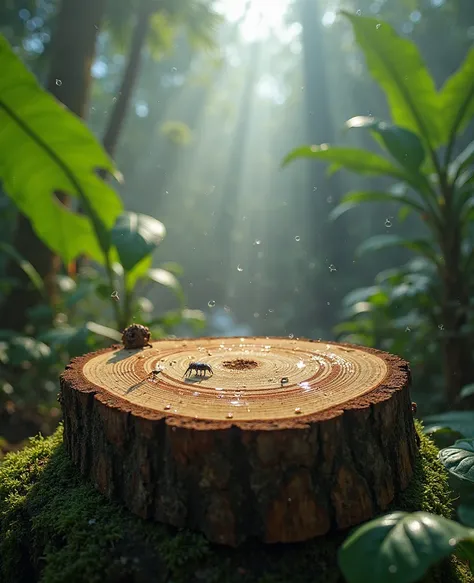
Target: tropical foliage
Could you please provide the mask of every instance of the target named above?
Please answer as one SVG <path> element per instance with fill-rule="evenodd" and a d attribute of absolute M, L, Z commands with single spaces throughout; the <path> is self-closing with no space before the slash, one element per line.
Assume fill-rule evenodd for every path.
<path fill-rule="evenodd" d="M 391 116 L 391 121 L 382 121 L 369 116 L 352 117 L 346 124 L 347 128 L 370 133 L 381 152 L 325 144 L 299 147 L 286 156 L 284 164 L 303 157 L 328 162 L 330 174 L 342 169 L 363 175 L 390 178 L 384 189 L 348 192 L 331 214 L 333 219 L 362 204 L 382 201 L 397 204 L 401 218 L 416 214 L 416 237 L 387 234 L 374 236 L 366 240 L 359 249 L 360 254 L 396 246 L 408 249 L 420 259 L 401 270 L 380 274 L 376 286 L 352 294 L 345 300 L 353 321 L 337 329 L 352 338 L 373 344 L 381 342 L 396 352 L 399 336 L 416 329 L 417 341 L 428 347 L 428 356 L 433 349 L 433 341 L 439 341 L 444 353 L 445 403 L 454 405 L 464 385 L 470 384 L 473 367 L 473 312 L 471 299 L 474 288 L 472 269 L 474 258 L 474 243 L 472 227 L 474 192 L 474 140 L 459 151 L 462 134 L 474 116 L 474 47 L 470 50 L 462 64 L 438 92 L 414 42 L 397 35 L 391 26 L 379 20 L 343 13 L 352 25 L 357 43 L 365 56 L 368 69 L 386 96 Z M 392 227 L 388 219 L 385 227 Z"/>

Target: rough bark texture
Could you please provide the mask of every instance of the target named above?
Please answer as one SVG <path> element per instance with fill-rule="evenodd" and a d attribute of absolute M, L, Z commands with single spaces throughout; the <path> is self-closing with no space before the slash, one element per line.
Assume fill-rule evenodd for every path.
<path fill-rule="evenodd" d="M 417 447 L 409 393 L 410 372 L 406 361 L 383 352 L 344 344 L 291 341 L 284 339 L 257 339 L 212 339 L 191 340 L 155 342 L 150 349 L 126 351 L 116 347 L 73 360 L 61 377 L 61 400 L 64 417 L 64 437 L 66 449 L 84 476 L 89 476 L 101 492 L 124 503 L 134 514 L 169 524 L 201 531 L 213 542 L 234 546 L 248 538 L 256 538 L 269 543 L 302 541 L 361 523 L 386 509 L 397 493 L 407 488 L 412 476 Z M 291 370 L 288 384 L 255 397 L 255 415 L 243 412 L 222 420 L 212 411 L 196 415 L 176 412 L 170 407 L 145 406 L 146 394 L 133 393 L 147 375 L 144 362 L 164 361 L 168 366 L 157 386 L 164 393 L 187 389 L 181 374 L 195 350 L 206 349 L 215 373 L 198 387 L 210 393 L 223 384 L 219 378 L 227 361 L 244 356 L 264 366 L 281 358 L 303 362 L 308 356 L 308 378 L 320 392 L 304 396 L 305 408 L 290 415 L 278 414 L 278 407 L 285 408 L 286 399 L 297 400 L 302 383 L 293 383 Z M 325 408 L 320 405 L 321 394 L 331 399 L 331 378 L 337 378 L 339 392 L 351 379 L 351 372 L 340 373 L 345 366 L 337 352 L 346 353 L 360 370 L 381 358 L 386 367 L 383 377 L 374 387 L 359 387 L 352 399 Z M 317 358 L 324 359 L 323 345 L 332 359 L 326 378 L 321 380 L 325 364 L 312 376 L 309 347 L 314 345 Z M 258 375 L 258 367 L 241 371 L 239 383 L 244 379 L 241 391 L 252 402 L 252 375 Z M 90 380 L 91 365 L 100 358 L 111 371 L 109 378 Z M 122 374 L 131 382 L 130 367 L 137 375 L 137 383 L 126 390 L 116 388 Z M 256 417 L 266 406 L 273 411 L 271 416 Z M 264 343 L 272 344 L 264 357 L 258 354 Z M 312 400 L 320 406 L 306 414 Z M 193 404 L 194 414 L 200 407 Z"/>

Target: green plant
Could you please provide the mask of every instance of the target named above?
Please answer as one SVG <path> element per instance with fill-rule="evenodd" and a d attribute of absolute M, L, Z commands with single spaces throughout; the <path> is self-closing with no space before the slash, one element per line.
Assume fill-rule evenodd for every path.
<path fill-rule="evenodd" d="M 18 404 L 33 400 L 43 404 L 55 397 L 58 372 L 69 358 L 120 340 L 121 330 L 137 316 L 152 328 L 154 338 L 162 337 L 183 321 L 197 328 L 204 322 L 202 313 L 185 309 L 184 293 L 178 280 L 180 269 L 174 262 L 153 268 L 153 254 L 165 235 L 164 225 L 152 217 L 123 211 L 121 202 L 116 193 L 98 176 L 101 169 L 120 177 L 102 147 L 81 120 L 65 109 L 41 87 L 13 52 L 4 38 L 0 35 L 0 58 L 2 65 L 0 84 L 0 175 L 5 192 L 21 212 L 28 217 L 41 240 L 67 264 L 79 256 L 85 256 L 92 260 L 73 278 L 63 275 L 56 277 L 60 292 L 55 304 L 49 303 L 44 283 L 35 268 L 8 243 L 0 242 L 0 252 L 15 260 L 45 301 L 30 311 L 28 327 L 23 334 L 10 330 L 0 330 L 0 400 L 14 398 Z M 178 309 L 156 316 L 152 314 L 153 306 L 145 296 L 148 285 L 162 285 L 173 291 L 179 303 Z M 58 192 L 74 196 L 84 214 L 63 204 Z M 0 295 L 15 289 L 18 284 L 14 279 L 5 277 L 0 280 Z"/>
<path fill-rule="evenodd" d="M 397 181 L 397 188 L 378 191 L 353 192 L 346 194 L 331 216 L 336 218 L 345 212 L 366 202 L 384 201 L 399 204 L 402 214 L 414 213 L 419 217 L 422 236 L 412 239 L 391 235 L 378 235 L 364 242 L 361 251 L 373 251 L 395 245 L 405 247 L 424 259 L 435 271 L 440 311 L 429 309 L 428 315 L 442 331 L 446 396 L 448 403 L 454 403 L 463 387 L 472 381 L 472 308 L 470 300 L 473 289 L 472 266 L 474 262 L 474 244 L 472 227 L 474 192 L 474 141 L 456 156 L 459 138 L 472 119 L 474 112 L 474 47 L 461 66 L 438 91 L 414 44 L 409 40 L 399 37 L 387 23 L 374 19 L 343 13 L 352 25 L 358 45 L 364 53 L 369 71 L 384 92 L 387 99 L 392 119 L 390 123 L 370 117 L 358 116 L 347 121 L 347 127 L 369 131 L 380 148 L 393 159 L 362 149 L 326 145 L 299 147 L 286 156 L 284 164 L 301 157 L 325 161 L 330 164 L 329 173 L 344 169 L 368 176 L 384 176 Z"/>
<path fill-rule="evenodd" d="M 463 438 L 455 441 L 452 445 L 440 450 L 439 459 L 451 476 L 451 484 L 458 498 L 457 513 L 459 520 L 462 524 L 427 512 L 406 513 L 396 512 L 371 521 L 356 529 L 348 538 L 339 550 L 339 564 L 348 583 L 377 583 L 385 578 L 394 583 L 413 583 L 420 580 L 431 566 L 453 553 L 461 559 L 470 563 L 471 572 L 474 576 L 474 438 Z M 471 416 L 468 431 L 473 434 L 473 413 L 467 413 Z M 448 430 L 438 427 L 432 434 Z M 453 436 L 454 432 L 450 431 L 448 435 Z"/>

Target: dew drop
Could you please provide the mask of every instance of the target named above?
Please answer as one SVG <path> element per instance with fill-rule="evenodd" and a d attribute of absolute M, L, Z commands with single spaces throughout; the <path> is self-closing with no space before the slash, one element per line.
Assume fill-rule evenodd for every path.
<path fill-rule="evenodd" d="M 301 237 L 299 236 L 295 236 L 295 241 L 299 242 L 301 239 Z"/>
<path fill-rule="evenodd" d="M 61 86 L 62 84 L 62 80 L 58 79 L 56 79 L 55 82 L 56 86 Z"/>
<path fill-rule="evenodd" d="M 241 272 L 243 271 L 243 267 L 239 264 L 237 267 L 237 271 Z"/>
<path fill-rule="evenodd" d="M 216 304 L 215 300 L 209 300 L 208 302 L 208 306 L 212 308 L 212 306 L 213 308 Z"/>
<path fill-rule="evenodd" d="M 391 221 L 387 218 L 385 221 L 385 227 L 390 228 L 392 225 Z"/>
<path fill-rule="evenodd" d="M 450 538 L 448 542 L 449 545 L 453 547 L 456 546 L 457 542 L 455 538 Z"/>
<path fill-rule="evenodd" d="M 280 381 L 282 383 L 280 384 L 285 384 L 289 382 L 289 381 L 288 377 L 282 377 Z"/>

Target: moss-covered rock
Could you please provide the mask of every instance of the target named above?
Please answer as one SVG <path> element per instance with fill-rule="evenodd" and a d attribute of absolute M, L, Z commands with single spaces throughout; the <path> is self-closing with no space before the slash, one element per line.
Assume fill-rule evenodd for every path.
<path fill-rule="evenodd" d="M 327 536 L 304 544 L 267 546 L 249 543 L 235 550 L 211 545 L 199 534 L 177 530 L 139 519 L 120 506 L 107 500 L 81 477 L 66 455 L 62 443 L 62 428 L 49 438 L 34 438 L 25 450 L 7 456 L 0 467 L 0 583 L 96 583 L 155 583 L 287 583 L 339 583 L 341 578 L 336 561 L 336 552 L 346 534 Z M 396 501 L 394 508 L 411 511 L 420 509 L 449 517 L 452 512 L 447 477 L 437 458 L 437 448 L 422 433 L 420 455 L 412 484 Z M 464 566 L 454 560 L 445 562 L 430 573 L 426 580 L 435 583 L 469 583 L 473 580 Z"/>

